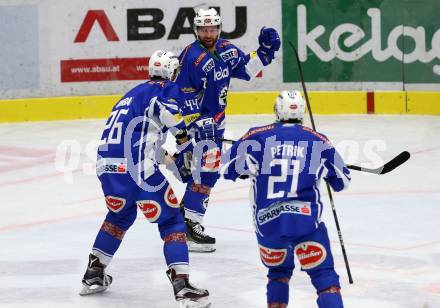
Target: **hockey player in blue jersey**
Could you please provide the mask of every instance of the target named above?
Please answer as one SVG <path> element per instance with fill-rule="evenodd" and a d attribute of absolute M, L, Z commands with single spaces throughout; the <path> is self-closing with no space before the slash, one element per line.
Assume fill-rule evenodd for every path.
<path fill-rule="evenodd" d="M 266 126 L 251 128 L 222 158 L 224 168 L 222 172 L 225 179 L 234 180 L 248 177 L 252 178 L 251 204 L 261 260 L 268 269 L 267 298 L 268 307 L 273 308 L 287 307 L 289 298 L 289 283 L 294 267 L 294 255 L 298 259 L 302 270 L 308 274 L 317 292 L 317 303 L 320 308 L 339 308 L 343 306 L 340 288 L 339 277 L 335 271 L 328 234 L 325 225 L 321 220 L 323 205 L 320 197 L 319 182 L 322 177 L 336 192 L 347 188 L 350 180 L 349 173 L 341 157 L 329 141 L 326 136 L 302 125 L 305 103 L 299 91 L 283 91 L 276 100 L 275 106 L 276 122 Z"/>
<path fill-rule="evenodd" d="M 185 157 L 184 153 L 190 154 L 192 145 L 187 135 L 185 125 L 179 111 L 180 106 L 183 102 L 183 96 L 178 86 L 172 81 L 179 67 L 178 58 L 171 53 L 158 50 L 150 58 L 149 66 L 150 80 L 137 86 L 128 92 L 113 108 L 102 135 L 102 143 L 98 149 L 97 172 L 105 198 L 108 212 L 94 242 L 87 269 L 82 281 L 83 289 L 80 294 L 85 295 L 105 291 L 112 282 L 112 277 L 106 273 L 105 269 L 118 249 L 125 234 L 135 220 L 138 208 L 150 222 L 157 223 L 161 238 L 164 242 L 163 251 L 168 270 L 167 275 L 172 284 L 175 297 L 181 307 L 208 307 L 208 291 L 196 287 L 188 281 L 188 250 L 186 242 L 186 227 L 179 209 L 179 203 L 170 185 L 158 168 L 158 162 L 163 160 L 164 151 L 160 150 L 164 139 L 164 133 L 169 130 L 176 138 L 178 150 L 183 154 L 179 157 Z"/>
<path fill-rule="evenodd" d="M 275 29 L 263 27 L 258 38 L 259 46 L 255 53 L 246 54 L 227 40 L 220 38 L 221 28 L 221 18 L 214 8 L 206 9 L 200 9 L 197 13 L 194 20 L 194 29 L 197 39 L 183 50 L 179 57 L 181 65 L 181 70 L 176 80 L 185 95 L 185 104 L 182 111 L 190 132 L 197 142 L 208 141 L 199 160 L 201 168 L 196 168 L 187 186 L 183 199 L 187 229 L 188 243 L 190 251 L 196 251 L 211 252 L 215 250 L 215 239 L 204 233 L 202 222 L 208 203 L 210 192 L 218 178 L 223 135 L 225 127 L 225 111 L 227 104 L 227 94 L 231 78 L 237 78 L 245 80 L 251 80 L 261 71 L 263 67 L 269 65 L 275 57 L 275 53 L 280 47 L 280 39 Z"/>

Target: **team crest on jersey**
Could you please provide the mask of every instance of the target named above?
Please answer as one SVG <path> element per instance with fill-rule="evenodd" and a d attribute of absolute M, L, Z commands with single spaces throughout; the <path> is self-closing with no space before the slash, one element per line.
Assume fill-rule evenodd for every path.
<path fill-rule="evenodd" d="M 200 54 L 197 58 L 194 63 L 196 67 L 197 66 L 198 66 L 203 59 L 204 59 L 207 54 L 208 53 L 204 52 Z"/>
<path fill-rule="evenodd" d="M 287 249 L 274 249 L 265 247 L 261 245 L 259 245 L 260 257 L 262 261 L 265 265 L 269 267 L 272 266 L 278 266 L 282 264 L 285 260 L 287 255 Z"/>
<path fill-rule="evenodd" d="M 202 70 L 207 74 L 210 70 L 214 68 L 215 64 L 214 65 L 214 61 L 212 58 L 210 59 L 203 65 Z"/>
<path fill-rule="evenodd" d="M 303 242 L 295 246 L 294 251 L 297 256 L 303 270 L 311 269 L 316 267 L 323 263 L 326 258 L 327 254 L 326 250 L 324 246 L 317 242 L 311 241 L 306 241 L 308 242 Z"/>
<path fill-rule="evenodd" d="M 168 187 L 165 192 L 164 198 L 167 205 L 173 208 L 179 208 L 180 206 L 177 198 L 171 186 L 168 186 Z"/>
<path fill-rule="evenodd" d="M 228 50 L 227 50 L 222 53 L 220 53 L 220 58 L 221 56 L 222 60 L 226 62 L 227 61 L 236 58 L 238 58 L 238 52 L 236 48 L 232 48 Z"/>
<path fill-rule="evenodd" d="M 117 213 L 121 211 L 125 205 L 126 203 L 126 199 L 114 196 L 113 196 L 107 195 L 109 196 L 105 196 L 106 205 L 109 210 L 115 213 Z"/>
<path fill-rule="evenodd" d="M 139 200 L 141 201 L 137 201 L 137 204 L 140 209 L 149 222 L 155 222 L 159 217 L 161 213 L 161 207 L 159 203 L 153 200 Z"/>

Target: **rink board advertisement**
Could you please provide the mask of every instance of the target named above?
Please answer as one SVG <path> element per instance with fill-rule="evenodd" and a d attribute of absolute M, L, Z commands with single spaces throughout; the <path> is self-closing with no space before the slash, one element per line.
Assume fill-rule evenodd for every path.
<path fill-rule="evenodd" d="M 2 82 L 0 92 L 4 98 L 121 94 L 148 77 L 148 59 L 156 49 L 170 50 L 178 55 L 183 49 L 195 39 L 192 26 L 195 10 L 201 7 L 200 2 L 195 0 L 175 1 L 153 0 L 146 2 L 141 0 L 123 1 L 90 1 L 82 0 L 72 1 L 62 0 L 58 1 L 6 0 L 0 4 L 0 12 L 7 15 L 13 5 L 16 14 L 7 21 L 11 29 L 16 28 L 21 31 L 10 36 L 1 35 L 0 56 L 3 71 L 15 74 L 14 83 Z M 223 20 L 222 35 L 247 53 L 257 49 L 259 31 L 264 26 L 271 26 L 281 30 L 281 2 L 277 1 L 273 3 L 259 2 L 255 3 L 248 0 L 231 1 L 204 3 L 202 7 L 213 6 L 220 12 Z M 273 66 L 265 71 L 263 82 L 260 77 L 254 84 L 245 83 L 232 85 L 230 90 L 241 90 L 268 89 L 268 85 L 279 83 L 282 78 L 281 51 L 280 57 Z M 12 55 L 20 56 L 24 51 L 28 54 L 25 59 L 36 59 L 37 67 L 32 67 L 30 61 L 11 61 Z M 22 25 L 31 26 L 29 32 L 37 32 L 30 36 L 35 40 L 26 40 L 27 44 L 17 43 L 30 35 L 22 35 Z M 35 17 L 27 13 L 32 7 Z M 265 12 L 265 19 L 260 19 L 261 12 Z M 20 90 L 14 85 L 21 85 Z"/>
<path fill-rule="evenodd" d="M 119 93 L 148 78 L 148 60 L 153 51 L 159 49 L 170 50 L 179 55 L 184 47 L 195 40 L 192 24 L 195 13 L 194 8 L 200 2 L 188 0 L 179 2 L 169 1 L 138 1 L 120 2 L 102 1 L 98 5 L 83 1 L 79 6 L 77 1 L 73 5 L 57 8 L 57 14 L 62 31 L 57 31 L 53 39 L 61 44 L 56 44 L 57 50 L 50 51 L 58 58 L 59 81 L 62 88 L 85 89 L 86 93 L 95 94 L 98 87 L 99 92 Z M 258 36 L 260 28 L 265 25 L 264 21 L 257 18 L 258 12 L 267 11 L 273 6 L 262 2 L 249 6 L 249 1 L 224 1 L 214 6 L 221 13 L 223 20 L 222 37 L 229 39 L 240 48 L 247 52 L 254 50 L 258 47 Z M 281 20 L 277 19 L 280 14 L 280 2 L 277 9 L 268 14 L 269 20 L 277 20 L 276 28 L 281 29 Z M 268 75 L 265 82 L 278 83 L 282 73 Z M 277 67 L 281 67 L 280 60 Z"/>
<path fill-rule="evenodd" d="M 293 42 L 298 49 L 309 90 L 330 91 L 395 90 L 440 90 L 440 22 L 436 15 L 440 8 L 440 2 L 434 0 L 412 1 L 350 1 L 346 0 L 330 1 L 319 0 L 301 1 L 277 0 L 273 1 L 227 0 L 207 2 L 202 7 L 213 6 L 220 11 L 223 21 L 222 35 L 247 53 L 257 49 L 260 29 L 264 26 L 276 27 L 282 38 L 282 47 L 273 63 L 264 69 L 262 77 L 250 82 L 235 80 L 231 81 L 230 92 L 273 91 L 299 86 L 298 69 L 287 41 Z M 177 54 L 195 39 L 191 22 L 201 2 L 194 0 L 172 1 L 168 0 L 94 1 L 4 0 L 0 5 L 0 24 L 6 31 L 0 35 L 0 68 L 3 73 L 0 78 L 0 93 L 3 99 L 23 98 L 122 94 L 148 77 L 148 59 L 156 49 L 170 50 Z"/>
<path fill-rule="evenodd" d="M 290 41 L 296 45 L 303 68 L 307 73 L 307 82 L 388 82 L 421 83 L 440 83 L 440 20 L 437 15 L 440 10 L 440 2 L 436 0 L 413 1 L 403 0 L 375 1 L 362 0 L 356 1 L 349 0 L 327 1 L 323 0 L 303 1 L 282 0 L 283 36 L 283 82 L 299 82 L 293 50 L 285 42 Z"/>

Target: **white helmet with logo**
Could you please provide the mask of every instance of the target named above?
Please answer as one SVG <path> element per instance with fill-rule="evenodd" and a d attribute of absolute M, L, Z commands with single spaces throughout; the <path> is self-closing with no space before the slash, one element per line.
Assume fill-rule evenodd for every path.
<path fill-rule="evenodd" d="M 221 22 L 222 24 L 221 18 L 217 11 L 213 8 L 209 8 L 211 9 L 199 9 L 194 19 L 194 29 L 196 36 L 197 34 L 197 27 L 210 26 L 218 26 L 220 31 L 221 29 Z"/>
<path fill-rule="evenodd" d="M 153 54 L 150 58 L 149 63 L 149 73 L 150 77 L 159 77 L 165 79 L 171 79 L 178 69 L 180 65 L 178 59 L 174 54 L 174 53 L 169 51 L 157 50 Z"/>
<path fill-rule="evenodd" d="M 283 90 L 278 96 L 275 103 L 274 110 L 278 121 L 282 121 L 297 120 L 302 121 L 304 116 L 305 111 L 306 103 L 302 95 L 299 91 L 289 91 Z"/>

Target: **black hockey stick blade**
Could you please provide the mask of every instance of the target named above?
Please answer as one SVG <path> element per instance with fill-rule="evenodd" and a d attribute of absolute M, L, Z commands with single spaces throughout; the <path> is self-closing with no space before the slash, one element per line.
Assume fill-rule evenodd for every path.
<path fill-rule="evenodd" d="M 382 166 L 374 169 L 353 165 L 347 165 L 347 169 L 348 168 L 352 170 L 376 174 L 380 175 L 388 173 L 401 165 L 407 161 L 410 157 L 410 153 L 407 151 L 403 151 L 398 155 L 388 162 Z M 234 140 L 228 139 L 222 139 L 223 142 L 233 144 L 237 141 Z"/>
<path fill-rule="evenodd" d="M 354 165 L 347 165 L 347 168 L 354 170 L 359 171 L 376 174 L 380 175 L 385 174 L 393 170 L 407 161 L 410 157 L 410 153 L 407 151 L 403 151 L 398 155 L 388 162 L 382 166 L 374 169 L 366 168 Z"/>

